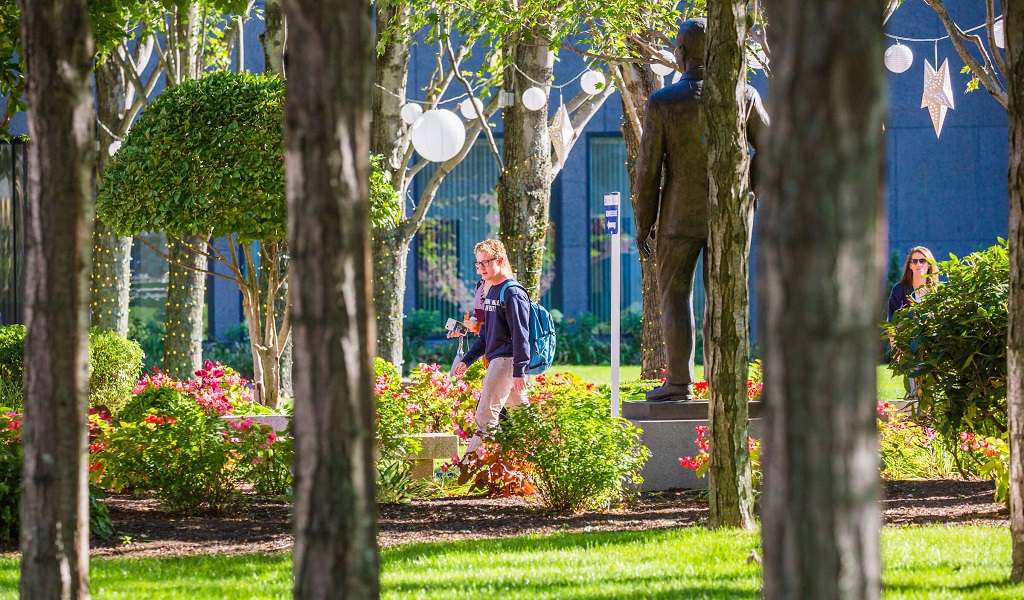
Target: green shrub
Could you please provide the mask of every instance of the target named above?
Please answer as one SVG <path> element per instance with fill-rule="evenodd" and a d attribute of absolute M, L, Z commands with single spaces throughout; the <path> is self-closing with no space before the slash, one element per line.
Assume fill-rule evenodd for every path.
<path fill-rule="evenodd" d="M 138 344 L 112 332 L 94 329 L 90 333 L 90 364 L 89 397 L 90 406 L 106 406 L 115 413 L 128 401 L 133 386 L 142 369 L 142 351 Z M 5 398 L 19 400 L 23 396 L 24 384 L 23 364 L 25 329 L 23 325 L 0 326 L 0 388 Z"/>
<path fill-rule="evenodd" d="M 115 422 L 135 423 L 141 421 L 152 411 L 162 415 L 178 416 L 193 409 L 195 405 L 194 400 L 181 390 L 171 386 L 162 386 L 160 387 L 148 387 L 137 394 L 115 416 Z"/>
<path fill-rule="evenodd" d="M 1000 239 L 1000 244 L 960 259 L 952 255 L 950 261 L 938 263 L 946 281 L 913 305 L 896 313 L 891 324 L 885 324 L 886 335 L 893 337 L 895 350 L 890 368 L 897 373 L 916 379 L 919 392 L 909 397 L 918 401 L 919 421 L 937 430 L 949 448 L 956 449 L 961 431 L 997 437 L 1007 431 L 1007 406 L 1006 399 L 1009 263 L 1006 242 Z"/>
<path fill-rule="evenodd" d="M 396 368 L 390 363 L 376 356 L 374 362 L 375 385 L 374 392 L 376 403 L 376 427 L 378 447 L 380 454 L 380 461 L 403 457 L 414 450 L 405 436 L 412 432 L 412 418 L 406 410 L 408 403 L 405 396 L 401 391 L 401 379 Z"/>
<path fill-rule="evenodd" d="M 590 313 L 583 313 L 574 318 L 564 317 L 555 321 L 557 337 L 555 364 L 574 364 L 585 365 L 610 363 L 610 347 L 608 342 L 595 336 L 608 335 L 608 324 L 600 320 L 597 316 Z"/>
<path fill-rule="evenodd" d="M 163 346 L 163 340 L 166 334 L 165 325 L 162 321 L 149 320 L 144 323 L 137 317 L 132 316 L 130 320 L 128 338 L 138 342 L 143 351 L 143 372 L 150 372 L 155 368 L 162 368 Z"/>
<path fill-rule="evenodd" d="M 609 417 L 608 399 L 570 373 L 551 376 L 540 376 L 536 379 L 541 388 L 531 396 L 530 402 L 508 412 L 508 419 L 491 435 L 502 451 L 525 461 L 527 470 L 538 487 L 545 505 L 556 510 L 576 510 L 586 507 L 605 507 L 624 496 L 628 485 L 642 483 L 639 472 L 651 452 L 640 443 L 639 430 L 623 419 Z"/>
<path fill-rule="evenodd" d="M 143 355 L 140 345 L 112 331 L 105 331 L 94 329 L 90 334 L 90 363 L 89 394 L 91 406 L 106 406 L 111 413 L 116 413 L 129 401 L 134 386 L 141 372 Z"/>

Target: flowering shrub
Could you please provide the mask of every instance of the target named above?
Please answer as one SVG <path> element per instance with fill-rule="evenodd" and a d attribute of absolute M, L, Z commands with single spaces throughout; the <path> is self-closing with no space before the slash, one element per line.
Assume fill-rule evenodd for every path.
<path fill-rule="evenodd" d="M 591 384 L 585 384 L 573 374 L 557 374 L 552 376 L 540 375 L 528 402 L 509 412 L 507 421 L 499 425 L 491 436 L 505 454 L 517 461 L 522 461 L 524 469 L 536 485 L 546 506 L 555 510 L 575 510 L 587 507 L 603 507 L 621 498 L 626 493 L 626 485 L 642 483 L 638 472 L 651 453 L 639 440 L 640 431 L 623 419 L 609 417 L 607 399 Z"/>
<path fill-rule="evenodd" d="M 691 457 L 682 457 L 678 459 L 682 467 L 695 470 L 695 475 L 699 478 L 704 477 L 709 467 L 710 455 L 710 442 L 706 437 L 708 426 L 696 426 L 695 430 L 697 434 L 696 443 L 699 455 Z M 760 456 L 761 441 L 748 436 L 748 447 L 750 455 L 752 487 L 755 492 L 760 492 L 762 476 Z"/>
<path fill-rule="evenodd" d="M 411 377 L 413 385 L 409 388 L 406 409 L 412 420 L 412 433 L 454 433 L 464 440 L 471 437 L 475 428 L 474 417 L 479 398 L 484 368 L 479 360 L 467 372 L 463 377 L 453 380 L 436 364 L 429 365 L 421 364 L 412 372 Z"/>
<path fill-rule="evenodd" d="M 1009 507 L 1009 448 L 1006 436 L 999 438 L 989 436 L 985 437 L 970 432 L 961 432 L 959 449 L 970 456 L 977 467 L 979 476 L 992 479 L 995 484 L 994 502 L 1002 503 Z"/>
<path fill-rule="evenodd" d="M 408 437 L 403 437 L 412 431 L 413 427 L 412 417 L 406 409 L 408 404 L 407 395 L 401 389 L 401 379 L 396 368 L 384 359 L 378 357 L 374 359 L 374 371 L 375 377 L 374 394 L 376 402 L 376 425 L 378 448 L 381 458 L 403 457 L 413 451 Z"/>
<path fill-rule="evenodd" d="M 121 421 L 136 421 L 142 415 L 146 414 L 150 408 L 161 408 L 147 403 L 150 398 L 157 399 L 157 396 L 150 396 L 144 393 L 169 388 L 180 392 L 190 397 L 209 414 L 264 414 L 268 412 L 254 402 L 251 388 L 246 386 L 247 381 L 231 368 L 206 360 L 204 368 L 195 372 L 196 377 L 188 380 L 179 380 L 169 376 L 155 368 L 152 375 L 148 375 L 139 380 L 132 392 L 135 396 L 118 416 Z"/>
<path fill-rule="evenodd" d="M 22 466 L 22 443 L 21 439 L 22 423 L 21 414 L 10 410 L 5 407 L 0 407 L 0 541 L 7 542 L 17 540 L 19 532 Z M 89 488 L 90 532 L 103 538 L 109 538 L 114 532 L 107 507 L 102 503 L 103 496 L 101 491 L 90 484 Z M 91 437 L 95 421 L 110 417 L 104 410 L 102 414 L 96 409 L 90 409 L 89 424 Z"/>
<path fill-rule="evenodd" d="M 877 402 L 881 478 L 895 480 L 938 478 L 949 477 L 955 474 L 957 470 L 954 456 L 936 439 L 937 434 L 934 429 L 919 424 L 911 420 L 893 404 L 888 402 Z"/>

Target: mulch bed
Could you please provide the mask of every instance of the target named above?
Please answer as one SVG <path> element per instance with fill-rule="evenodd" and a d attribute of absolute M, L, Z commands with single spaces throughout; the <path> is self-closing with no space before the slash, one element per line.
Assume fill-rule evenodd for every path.
<path fill-rule="evenodd" d="M 448 497 L 418 501 L 406 506 L 381 506 L 379 512 L 379 543 L 384 547 L 410 543 L 511 537 L 526 534 L 596 531 L 637 531 L 702 525 L 708 514 L 705 495 L 694 490 L 642 494 L 633 504 L 601 512 L 551 513 L 540 509 L 535 499 L 525 498 Z M 286 551 L 292 547 L 290 504 L 250 500 L 233 515 L 218 517 L 180 517 L 166 514 L 154 499 L 114 495 L 106 499 L 118 535 L 110 540 L 92 540 L 92 555 L 106 557 L 164 557 L 203 554 L 236 554 Z M 954 524 L 981 523 L 1008 527 L 1009 517 L 1001 505 L 992 503 L 993 483 L 986 481 L 933 480 L 884 482 L 882 507 L 884 522 L 889 525 Z M 0 555 L 12 555 L 17 547 L 0 544 Z"/>

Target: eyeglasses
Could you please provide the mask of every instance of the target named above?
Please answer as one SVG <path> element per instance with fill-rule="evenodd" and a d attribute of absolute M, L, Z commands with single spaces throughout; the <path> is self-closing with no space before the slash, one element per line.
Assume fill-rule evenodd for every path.
<path fill-rule="evenodd" d="M 911 259 L 910 262 L 912 264 L 927 264 L 929 260 L 922 258 L 920 259 Z"/>
<path fill-rule="evenodd" d="M 474 262 L 475 267 L 479 269 L 488 267 L 490 263 L 498 258 L 492 258 L 486 260 Z"/>

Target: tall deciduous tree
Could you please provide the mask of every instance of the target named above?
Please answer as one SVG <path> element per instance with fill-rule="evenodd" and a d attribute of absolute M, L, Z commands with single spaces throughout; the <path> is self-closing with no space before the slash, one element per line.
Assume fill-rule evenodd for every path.
<path fill-rule="evenodd" d="M 1004 8 L 1006 51 L 1006 79 L 1008 95 L 1010 156 L 1008 188 L 1010 208 L 1009 216 L 1010 285 L 1008 347 L 1007 363 L 1010 459 L 1010 497 L 1012 552 L 1012 565 L 1011 576 L 1014 581 L 1024 580 L 1024 6 L 1019 2 L 1007 2 Z"/>
<path fill-rule="evenodd" d="M 880 245 L 886 233 L 882 207 L 885 99 L 882 28 L 883 0 L 853 3 L 824 0 L 777 0 L 768 15 L 774 32 L 772 123 L 766 157 L 769 170 L 765 199 L 763 262 L 759 270 L 765 366 L 765 393 L 768 415 L 764 446 L 763 544 L 764 598 L 878 598 L 880 578 L 875 362 L 878 334 L 876 307 L 884 258 Z"/>
<path fill-rule="evenodd" d="M 710 279 L 707 294 L 705 370 L 709 381 L 709 416 L 710 442 L 715 451 L 711 453 L 709 471 L 709 525 L 751 528 L 754 523 L 750 457 L 748 445 L 748 416 L 747 379 L 749 356 L 749 301 L 748 286 L 750 241 L 753 212 L 753 195 L 750 188 L 747 125 L 749 114 L 759 126 L 760 106 L 753 106 L 757 95 L 748 92 L 746 74 L 747 0 L 717 0 L 708 3 L 708 33 L 704 85 L 701 100 L 701 115 L 707 142 L 709 191 L 709 242 L 705 258 Z"/>
<path fill-rule="evenodd" d="M 86 471 L 88 346 L 86 311 L 94 195 L 92 171 L 95 145 L 90 75 L 93 53 L 92 28 L 85 0 L 34 0 L 22 2 L 20 27 L 25 51 L 31 143 L 27 240 L 25 383 L 21 550 L 21 598 L 89 598 L 88 565 L 89 516 Z"/>
<path fill-rule="evenodd" d="M 366 599 L 379 597 L 373 457 L 375 431 L 372 374 L 373 333 L 369 257 L 369 107 L 372 39 L 367 6 L 358 0 L 284 0 L 291 35 L 285 115 L 285 156 L 290 244 L 295 281 L 292 289 L 295 365 L 295 509 L 294 598 Z"/>

